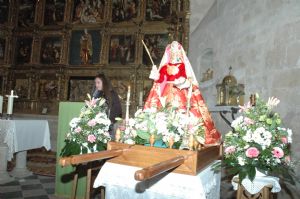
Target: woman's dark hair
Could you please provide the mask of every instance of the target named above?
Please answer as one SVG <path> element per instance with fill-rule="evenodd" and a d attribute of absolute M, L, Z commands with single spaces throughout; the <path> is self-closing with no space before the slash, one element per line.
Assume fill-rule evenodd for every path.
<path fill-rule="evenodd" d="M 106 76 L 104 74 L 100 73 L 101 74 L 97 74 L 95 77 L 95 79 L 99 78 L 102 82 L 103 92 L 105 97 L 107 98 L 109 106 L 111 106 L 112 102 L 111 104 L 112 100 L 112 87 L 110 82 Z"/>

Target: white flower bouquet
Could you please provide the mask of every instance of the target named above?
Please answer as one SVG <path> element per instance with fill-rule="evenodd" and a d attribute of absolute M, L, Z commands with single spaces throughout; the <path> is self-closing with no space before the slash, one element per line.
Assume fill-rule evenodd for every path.
<path fill-rule="evenodd" d="M 89 100 L 85 102 L 86 104 L 82 109 L 79 117 L 74 118 L 69 122 L 70 127 L 70 131 L 67 135 L 65 142 L 66 144 L 61 153 L 61 156 L 67 156 L 81 154 L 98 151 L 105 150 L 107 142 L 111 139 L 109 132 L 109 130 L 111 123 L 107 115 L 107 111 L 108 107 L 105 98 L 92 99 L 90 95 L 88 95 Z"/>
<path fill-rule="evenodd" d="M 234 120 L 231 125 L 235 132 L 230 132 L 226 135 L 224 143 L 225 163 L 229 168 L 233 174 L 238 174 L 240 181 L 247 177 L 252 181 L 255 178 L 256 170 L 266 173 L 277 172 L 281 171 L 285 172 L 290 162 L 290 145 L 292 141 L 292 130 L 282 127 L 282 121 L 278 113 L 273 112 L 273 108 L 277 106 L 280 100 L 271 97 L 267 103 L 260 99 L 257 94 L 256 105 L 251 107 L 250 102 L 244 106 L 240 107 L 240 112 L 243 114 Z"/>
<path fill-rule="evenodd" d="M 180 145 L 184 136 L 188 136 L 192 134 L 197 140 L 205 140 L 204 137 L 205 133 L 202 121 L 192 115 L 180 110 L 176 107 L 165 107 L 158 110 L 153 108 L 151 109 L 139 110 L 135 113 L 135 117 L 129 120 L 127 128 L 124 126 L 120 128 L 122 132 L 122 141 L 125 143 L 148 144 L 151 135 L 154 135 L 156 141 L 160 142 L 162 146 L 169 146 L 170 142 L 174 143 L 174 148 L 179 148 Z"/>

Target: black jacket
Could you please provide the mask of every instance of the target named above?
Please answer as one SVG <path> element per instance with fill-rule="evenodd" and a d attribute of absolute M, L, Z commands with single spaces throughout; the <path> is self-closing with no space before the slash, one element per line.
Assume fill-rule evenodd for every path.
<path fill-rule="evenodd" d="M 108 110 L 109 119 L 110 119 L 112 123 L 114 123 L 116 122 L 115 118 L 118 117 L 122 117 L 122 109 L 118 94 L 113 90 L 111 90 L 111 102 L 108 102 L 109 112 Z M 93 92 L 93 98 L 97 98 L 104 97 L 107 101 L 107 97 L 105 96 L 103 91 L 99 91 L 97 90 Z"/>

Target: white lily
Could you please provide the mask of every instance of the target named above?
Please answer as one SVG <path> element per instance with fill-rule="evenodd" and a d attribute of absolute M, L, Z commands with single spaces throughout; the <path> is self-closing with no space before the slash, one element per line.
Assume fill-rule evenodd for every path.
<path fill-rule="evenodd" d="M 272 109 L 277 106 L 280 102 L 280 100 L 275 97 L 272 97 L 268 99 L 267 105 L 269 109 Z"/>

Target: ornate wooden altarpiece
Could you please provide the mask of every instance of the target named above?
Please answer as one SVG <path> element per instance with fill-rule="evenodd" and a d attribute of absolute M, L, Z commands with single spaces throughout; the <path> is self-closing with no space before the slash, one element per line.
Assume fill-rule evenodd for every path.
<path fill-rule="evenodd" d="M 0 95 L 7 95 L 12 88 L 20 96 L 16 101 L 14 111 L 25 113 L 41 113 L 43 108 L 47 108 L 49 114 L 57 114 L 59 101 L 82 101 L 88 92 L 90 93 L 93 88 L 93 77 L 98 73 L 104 72 L 109 78 L 122 100 L 123 106 L 126 97 L 127 87 L 130 83 L 133 89 L 132 104 L 133 111 L 139 104 L 140 93 L 146 97 L 152 83 L 148 78 L 151 67 L 150 61 L 142 45 L 142 38 L 147 45 L 155 62 L 159 64 L 166 44 L 173 40 L 181 42 L 186 50 L 188 49 L 189 23 L 189 0 L 184 0 L 3 0 L 0 7 Z"/>

